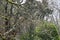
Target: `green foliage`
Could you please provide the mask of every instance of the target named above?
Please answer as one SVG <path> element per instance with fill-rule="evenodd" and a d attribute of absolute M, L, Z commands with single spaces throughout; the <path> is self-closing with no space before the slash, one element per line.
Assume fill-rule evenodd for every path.
<path fill-rule="evenodd" d="M 52 23 L 44 22 L 39 22 L 41 23 L 37 23 L 39 24 L 35 27 L 34 32 L 32 35 L 29 31 L 29 33 L 26 33 L 20 36 L 20 39 L 23 40 L 59 40 L 59 36 L 56 28 L 56 25 Z M 31 29 L 31 31 L 32 31 L 32 30 Z"/>
<path fill-rule="evenodd" d="M 36 35 L 38 38 L 39 39 L 40 37 L 40 40 L 59 40 L 58 31 L 57 33 L 56 27 L 53 23 L 43 22 L 42 23 L 38 23 L 40 24 L 36 27 L 35 31 Z M 36 37 L 35 36 L 35 38 L 36 38 Z"/>
<path fill-rule="evenodd" d="M 28 40 L 30 38 L 28 36 L 30 35 L 27 33 L 24 34 L 20 35 L 20 40 Z"/>

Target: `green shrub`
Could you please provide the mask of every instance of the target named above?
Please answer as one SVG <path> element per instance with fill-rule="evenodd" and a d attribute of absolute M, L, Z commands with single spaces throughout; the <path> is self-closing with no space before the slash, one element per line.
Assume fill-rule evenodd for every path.
<path fill-rule="evenodd" d="M 34 33 L 29 32 L 24 34 L 20 35 L 20 40 L 59 40 L 59 36 L 56 28 L 57 26 L 55 24 L 47 22 L 42 22 L 38 23 L 38 24 L 33 31 Z M 31 29 L 30 31 L 32 31 Z"/>
<path fill-rule="evenodd" d="M 35 31 L 35 35 L 36 33 L 35 40 L 37 38 L 39 40 L 59 40 L 59 37 L 56 27 L 57 26 L 52 23 L 45 22 L 41 22 L 36 26 Z"/>

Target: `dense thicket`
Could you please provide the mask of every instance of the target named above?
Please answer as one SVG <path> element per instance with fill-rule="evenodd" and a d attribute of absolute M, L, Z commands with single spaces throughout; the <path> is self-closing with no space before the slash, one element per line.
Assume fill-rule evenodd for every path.
<path fill-rule="evenodd" d="M 28 33 L 27 35 L 29 35 L 29 38 L 26 38 L 26 39 L 23 38 L 21 40 L 34 40 L 34 38 L 31 37 L 31 34 L 33 36 L 32 34 L 34 34 L 33 31 L 35 30 L 36 31 L 35 28 L 37 24 L 37 21 L 40 21 L 43 20 L 45 15 L 49 15 L 49 14 L 52 14 L 52 10 L 51 9 L 50 10 L 48 6 L 47 0 L 43 0 L 42 3 L 41 2 L 37 2 L 36 0 L 26 0 L 26 2 L 24 4 L 21 4 L 24 0 L 22 2 L 19 2 L 20 0 L 0 0 L 0 4 L 1 6 L 0 6 L 0 35 L 1 35 L 1 37 L 3 40 L 15 40 L 15 39 L 18 40 L 19 39 L 19 36 L 21 38 L 23 34 L 23 36 L 25 36 L 25 33 Z M 57 31 L 55 30 L 55 27 L 52 25 L 54 27 L 53 30 L 55 30 L 57 35 L 58 35 Z M 46 26 L 44 25 L 44 26 Z M 49 25 L 50 26 L 50 25 Z M 28 36 L 27 36 L 28 37 Z M 36 39 L 35 40 L 36 40 Z M 43 40 L 43 39 L 42 40 Z"/>

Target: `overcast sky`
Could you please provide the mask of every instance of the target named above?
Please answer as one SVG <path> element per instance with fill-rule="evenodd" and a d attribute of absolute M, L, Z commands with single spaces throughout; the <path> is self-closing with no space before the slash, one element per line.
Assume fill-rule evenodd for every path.
<path fill-rule="evenodd" d="M 60 9 L 60 0 L 50 0 L 50 3 L 49 1 L 50 5 L 54 11 L 53 10 L 53 14 L 55 17 L 56 15 L 59 20 L 59 10 L 57 10 Z M 52 3 L 53 1 L 53 4 L 51 4 Z M 55 8 L 54 9 L 54 7 L 55 7 Z M 56 8 L 57 8 L 57 9 L 56 9 Z"/>
<path fill-rule="evenodd" d="M 52 14 L 54 18 L 55 22 L 56 21 L 56 17 L 58 21 L 60 18 L 59 19 L 60 10 L 59 12 L 60 8 L 60 0 L 49 0 L 48 2 L 48 6 L 53 10 Z M 50 19 L 50 17 L 48 21 L 52 20 Z M 59 10 L 58 11 L 58 9 L 59 9 Z"/>

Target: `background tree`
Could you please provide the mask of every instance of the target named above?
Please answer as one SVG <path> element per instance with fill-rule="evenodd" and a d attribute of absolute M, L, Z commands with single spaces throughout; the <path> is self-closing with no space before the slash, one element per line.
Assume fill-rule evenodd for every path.
<path fill-rule="evenodd" d="M 32 31 L 34 31 L 34 28 L 35 28 L 37 21 L 43 20 L 45 15 L 48 15 L 52 13 L 52 10 L 51 10 L 48 8 L 48 3 L 47 3 L 47 0 L 43 0 L 42 4 L 41 2 L 38 2 L 36 0 L 26 0 L 26 2 L 24 4 L 21 4 L 24 0 L 20 2 L 19 2 L 20 0 L 1 0 L 0 4 L 1 3 L 1 6 L 0 7 L 2 7 L 2 8 L 0 8 L 1 10 L 0 12 L 1 14 L 0 15 L 1 15 L 1 21 L 0 21 L 2 23 L 1 26 L 3 26 L 3 32 L 1 32 L 2 35 L 4 35 L 2 36 L 2 39 L 4 36 L 5 40 L 7 40 L 9 39 L 12 40 L 12 36 L 14 40 L 15 38 L 17 38 L 17 35 L 19 35 L 19 36 L 22 34 L 22 35 L 26 33 L 29 33 L 29 36 L 30 36 L 29 40 L 31 39 L 32 40 L 33 40 L 31 36 L 33 34 L 34 34 Z M 4 25 L 4 26 L 3 25 Z M 2 33 L 3 33 L 3 34 Z"/>

